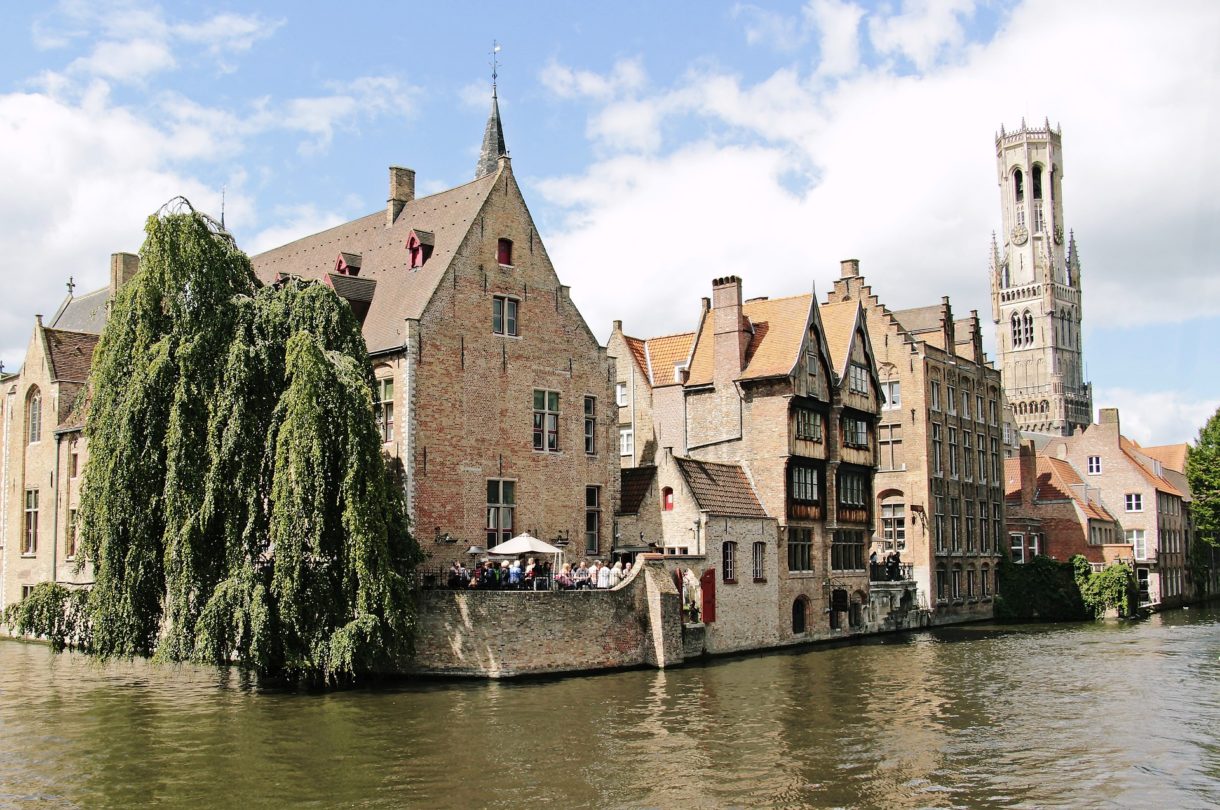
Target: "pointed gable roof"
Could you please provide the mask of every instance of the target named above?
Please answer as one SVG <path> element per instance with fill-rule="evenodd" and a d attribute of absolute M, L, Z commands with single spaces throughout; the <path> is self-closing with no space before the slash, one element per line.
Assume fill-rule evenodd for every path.
<path fill-rule="evenodd" d="M 87 381 L 91 367 L 94 350 L 98 342 L 98 335 L 90 333 L 45 328 L 42 330 L 46 341 L 47 355 L 52 379 L 56 381 L 83 383 Z"/>
<path fill-rule="evenodd" d="M 57 329 L 95 334 L 100 334 L 105 324 L 107 315 L 107 306 L 110 296 L 109 286 L 80 296 L 69 296 L 51 320 L 49 327 Z"/>
<path fill-rule="evenodd" d="M 841 378 L 845 378 L 854 340 L 859 331 L 861 308 L 857 300 L 839 302 L 829 302 L 820 306 L 820 312 L 832 363 L 836 372 Z"/>
<path fill-rule="evenodd" d="M 1119 441 L 1120 449 L 1133 465 L 1143 476 L 1148 483 L 1156 489 L 1171 495 L 1186 497 L 1184 493 L 1164 477 L 1158 475 L 1139 459 L 1139 455 L 1143 452 L 1141 448 L 1125 436 L 1119 435 Z"/>
<path fill-rule="evenodd" d="M 814 298 L 811 293 L 774 299 L 756 299 L 745 302 L 742 307 L 742 314 L 752 332 L 746 348 L 744 366 L 740 379 L 760 379 L 790 375 L 799 360 Z M 714 359 L 713 318 L 703 317 L 691 358 L 688 385 L 705 385 L 712 383 Z"/>
<path fill-rule="evenodd" d="M 407 203 L 392 225 L 387 227 L 385 211 L 380 211 L 251 257 L 255 272 L 263 283 L 273 283 L 282 273 L 320 281 L 333 271 L 337 253 L 361 254 L 360 279 L 376 281 L 376 291 L 363 325 L 363 334 L 371 354 L 401 348 L 405 338 L 404 319 L 419 318 L 502 173 L 498 171 L 461 186 Z M 406 241 L 411 231 L 433 233 L 435 244 L 431 258 L 421 268 L 410 269 Z"/>
<path fill-rule="evenodd" d="M 675 367 L 688 362 L 694 335 L 693 331 L 650 338 L 644 344 L 648 375 L 653 386 L 661 386 L 681 382 L 673 376 Z"/>
<path fill-rule="evenodd" d="M 498 99 L 496 89 L 493 83 L 493 90 L 491 108 L 486 126 L 481 150 L 475 173 L 476 178 L 495 173 L 498 165 L 498 159 L 507 153 L 498 105 Z"/>
<path fill-rule="evenodd" d="M 705 462 L 683 457 L 674 457 L 675 464 L 691 491 L 700 510 L 719 515 L 764 518 L 768 516 L 761 505 L 745 472 L 740 465 Z"/>

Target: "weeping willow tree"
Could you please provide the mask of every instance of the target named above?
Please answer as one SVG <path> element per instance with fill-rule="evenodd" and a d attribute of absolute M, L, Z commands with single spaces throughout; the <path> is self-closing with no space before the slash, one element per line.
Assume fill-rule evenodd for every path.
<path fill-rule="evenodd" d="M 247 258 L 215 223 L 183 202 L 148 219 L 139 273 L 119 291 L 95 353 L 91 405 L 85 428 L 90 450 L 79 511 L 81 556 L 94 564 L 95 582 L 84 608 L 89 649 L 103 656 L 155 656 L 163 660 L 236 663 L 269 675 L 331 681 L 400 668 L 409 654 L 414 620 L 410 574 L 420 554 L 407 526 L 400 482 L 383 457 L 373 416 L 372 375 L 359 326 L 346 303 L 321 284 L 292 280 L 262 287 Z"/>

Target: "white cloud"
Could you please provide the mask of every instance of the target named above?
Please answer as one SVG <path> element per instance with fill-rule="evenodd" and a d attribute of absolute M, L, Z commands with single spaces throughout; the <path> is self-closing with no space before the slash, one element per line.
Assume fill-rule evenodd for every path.
<path fill-rule="evenodd" d="M 640 90 L 645 84 L 647 77 L 641 61 L 637 58 L 618 60 L 608 74 L 600 74 L 588 71 L 574 70 L 553 60 L 544 67 L 539 78 L 550 91 L 561 98 L 588 98 L 606 100 Z"/>
<path fill-rule="evenodd" d="M 793 52 L 808 40 L 808 27 L 792 17 L 746 3 L 739 3 L 732 8 L 733 17 L 742 21 L 747 45 L 764 45 L 783 52 Z"/>
<path fill-rule="evenodd" d="M 407 116 L 413 105 L 412 98 L 417 90 L 395 76 L 364 76 L 348 82 L 332 82 L 326 86 L 333 91 L 331 95 L 291 99 L 286 102 L 282 111 L 257 119 L 264 126 L 280 126 L 312 135 L 313 139 L 302 142 L 300 149 L 303 153 L 316 153 L 329 147 L 337 126 L 352 128 L 361 121 L 383 115 Z"/>
<path fill-rule="evenodd" d="M 248 51 L 258 41 L 270 37 L 284 24 L 284 20 L 266 20 L 256 15 L 247 16 L 230 13 L 221 13 L 199 23 L 183 23 L 175 25 L 172 30 L 175 36 L 185 41 L 205 45 L 210 53 L 216 56 L 229 52 L 235 53 Z"/>
<path fill-rule="evenodd" d="M 292 206 L 278 206 L 273 211 L 273 220 L 276 224 L 258 232 L 242 248 L 252 256 L 270 249 L 338 225 L 351 218 L 346 214 L 333 211 L 324 211 L 311 204 L 304 204 Z"/>
<path fill-rule="evenodd" d="M 817 71 L 820 76 L 829 77 L 841 76 L 854 72 L 859 64 L 859 27 L 865 11 L 855 4 L 838 0 L 811 0 L 805 10 L 819 33 L 819 58 Z"/>
<path fill-rule="evenodd" d="M 903 0 L 901 12 L 892 16 L 871 18 L 868 25 L 870 40 L 879 52 L 903 56 L 910 60 L 917 69 L 923 70 L 932 66 L 946 49 L 960 47 L 965 37 L 961 17 L 968 16 L 974 11 L 975 0 Z"/>
<path fill-rule="evenodd" d="M 69 71 L 82 73 L 122 82 L 141 81 L 154 74 L 173 67 L 177 64 L 167 42 L 144 38 L 136 38 L 123 41 L 105 41 L 98 44 L 88 56 L 77 59 L 69 67 Z"/>
<path fill-rule="evenodd" d="M 1118 408 L 1120 412 L 1121 429 L 1124 435 L 1145 446 L 1152 446 L 1185 442 L 1194 443 L 1200 429 L 1220 406 L 1220 398 L 1189 398 L 1176 391 L 1165 390 L 1143 391 L 1125 387 L 1097 389 L 1094 396 L 1094 408 Z"/>
<path fill-rule="evenodd" d="M 1220 315 L 1220 200 L 1212 191 L 1220 172 L 1220 153 L 1206 141 L 1218 112 L 1213 78 L 1220 75 L 1220 6 L 1160 6 L 1155 13 L 1125 6 L 1035 0 L 1016 8 L 990 42 L 969 44 L 941 36 L 933 69 L 907 76 L 891 65 L 854 69 L 851 54 L 830 60 L 839 80 L 825 85 L 826 55 L 812 73 L 786 68 L 757 83 L 726 72 L 693 72 L 673 86 L 606 100 L 591 116 L 588 134 L 602 156 L 583 173 L 538 184 L 546 200 L 568 214 L 546 240 L 558 267 L 581 268 L 572 288 L 594 330 L 603 337 L 615 317 L 643 336 L 692 327 L 697 300 L 727 265 L 744 278 L 750 295 L 778 295 L 806 290 L 813 280 L 825 291 L 844 257 L 858 257 L 875 291 L 893 308 L 923 305 L 949 294 L 958 313 L 977 310 L 991 333 L 987 257 L 990 233 L 1000 226 L 992 134 L 1003 123 L 1011 129 L 1024 113 L 1040 125 L 1044 112 L 1064 125 L 1066 225 L 1075 231 L 1083 259 L 1086 323 L 1157 322 Z M 840 3 L 811 6 L 838 13 L 854 44 L 859 10 Z M 928 40 L 911 32 L 902 43 L 910 54 L 928 54 Z M 605 125 L 629 112 L 611 150 Z M 648 290 L 625 305 L 606 280 L 625 290 Z M 630 261 L 603 246 L 621 243 L 628 233 Z M 682 144 L 671 132 L 701 132 L 698 144 Z M 1105 41 L 1106 49 L 1080 50 L 1084 40 Z M 658 277 L 669 294 L 657 293 Z"/>

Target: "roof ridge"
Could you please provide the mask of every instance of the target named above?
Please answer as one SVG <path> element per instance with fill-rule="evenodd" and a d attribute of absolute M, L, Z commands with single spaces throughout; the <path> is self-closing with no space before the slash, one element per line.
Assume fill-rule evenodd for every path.
<path fill-rule="evenodd" d="M 657 335 L 647 338 L 642 339 L 647 341 L 673 337 L 688 336 L 694 336 L 694 330 L 686 331 L 670 333 L 659 335 Z"/>

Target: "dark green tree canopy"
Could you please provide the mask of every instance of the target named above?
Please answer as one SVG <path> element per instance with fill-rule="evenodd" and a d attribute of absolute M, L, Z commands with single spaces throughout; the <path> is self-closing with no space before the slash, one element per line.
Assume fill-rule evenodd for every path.
<path fill-rule="evenodd" d="M 1189 449 L 1186 462 L 1186 474 L 1192 498 L 1191 513 L 1197 538 L 1216 546 L 1220 546 L 1220 408 L 1200 430 L 1195 446 Z"/>
<path fill-rule="evenodd" d="M 384 459 L 373 418 L 372 373 L 358 324 L 346 303 L 321 284 L 290 279 L 263 287 L 228 234 L 182 200 L 179 209 L 149 218 L 139 272 L 118 294 L 94 358 L 91 405 L 85 430 L 90 446 L 79 514 L 82 556 L 95 566 L 95 582 L 82 612 L 89 627 L 58 635 L 85 638 L 89 647 L 103 656 L 155 655 L 161 659 L 243 664 L 262 673 L 319 680 L 349 679 L 370 672 L 401 669 L 410 648 L 414 620 L 411 575 L 419 552 L 407 529 L 401 481 Z"/>

